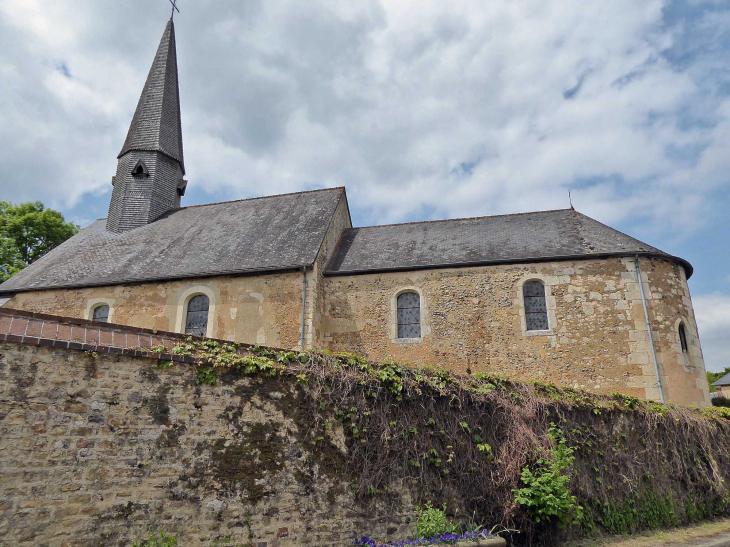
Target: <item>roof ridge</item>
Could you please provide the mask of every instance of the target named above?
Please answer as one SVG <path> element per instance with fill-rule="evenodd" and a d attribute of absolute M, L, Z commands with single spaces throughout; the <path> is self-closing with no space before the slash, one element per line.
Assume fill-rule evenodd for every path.
<path fill-rule="evenodd" d="M 344 190 L 345 186 L 340 186 L 341 187 L 324 188 L 308 190 L 263 196 L 218 202 L 209 203 L 194 205 L 192 205 L 171 210 L 170 212 L 173 212 L 185 209 L 204 207 L 216 205 L 235 203 L 247 201 L 252 201 L 278 197 L 282 197 L 300 194 L 305 194 L 317 192 L 339 190 Z"/>
<path fill-rule="evenodd" d="M 348 230 L 366 229 L 386 227 L 390 227 L 411 225 L 458 221 L 477 220 L 488 218 L 510 217 L 539 214 L 543 214 L 570 211 L 578 212 L 570 208 L 562 209 L 514 213 L 495 215 L 489 215 L 470 217 L 466 217 L 447 219 L 442 219 L 422 221 L 416 221 L 401 223 L 384 224 L 349 228 Z"/>
<path fill-rule="evenodd" d="M 344 185 L 339 187 L 325 188 L 278 194 L 266 196 L 262 196 L 217 202 L 186 206 L 173 209 L 167 212 L 166 215 L 178 211 L 185 209 L 204 207 L 218 205 L 257 200 L 294 195 L 299 194 L 304 194 L 324 191 L 341 190 L 345 190 Z M 108 220 L 106 217 L 96 219 L 96 221 Z"/>

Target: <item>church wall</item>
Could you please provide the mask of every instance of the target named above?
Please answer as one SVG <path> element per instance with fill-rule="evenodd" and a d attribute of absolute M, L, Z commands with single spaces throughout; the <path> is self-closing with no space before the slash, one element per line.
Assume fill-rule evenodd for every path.
<path fill-rule="evenodd" d="M 525 379 L 543 381 L 605 393 L 616 391 L 658 401 L 659 395 L 633 258 L 569 261 L 326 277 L 322 348 L 337 351 L 354 351 L 377 361 L 394 360 L 447 368 L 463 372 L 492 372 Z M 708 405 L 709 395 L 693 309 L 683 269 L 665 260 L 641 259 L 653 330 L 667 398 L 676 403 Z M 522 284 L 535 278 L 545 283 L 550 332 L 537 335 L 525 331 Z M 411 340 L 396 339 L 396 295 L 406 289 L 421 293 L 422 338 Z M 684 321 L 690 350 L 685 355 L 680 348 L 677 328 L 680 320 Z"/>
<path fill-rule="evenodd" d="M 659 400 L 655 372 L 632 258 L 445 269 L 324 278 L 321 273 L 336 236 L 349 221 L 343 199 L 314 271 L 308 271 L 306 346 L 325 349 L 356 352 L 375 360 L 392 359 L 424 365 L 440 365 L 458 371 L 491 371 L 522 379 L 546 381 L 606 393 L 618 391 L 649 399 Z M 211 304 L 208 336 L 284 348 L 299 348 L 301 337 L 302 271 L 265 275 L 214 278 L 83 289 L 39 291 L 17 294 L 5 307 L 72 317 L 90 318 L 94 307 L 104 302 L 110 306 L 109 322 L 182 333 L 187 300 L 196 294 L 208 294 Z M 691 299 L 683 268 L 665 260 L 641 259 L 659 365 L 668 400 L 685 404 L 709 404 L 709 395 Z M 525 331 L 522 284 L 533 279 L 544 281 L 551 331 L 536 334 Z M 396 339 L 396 294 L 406 289 L 421 293 L 422 339 L 413 340 Z M 686 353 L 681 349 L 678 333 L 679 322 L 684 322 L 689 347 Z"/>
<path fill-rule="evenodd" d="M 91 318 L 93 307 L 103 303 L 110 306 L 109 321 L 118 324 L 183 333 L 187 301 L 196 294 L 206 294 L 210 299 L 210 314 L 208 336 L 284 348 L 299 347 L 301 336 L 301 316 L 302 272 L 285 272 L 267 275 L 207 278 L 132 285 L 39 291 L 16 294 L 4 307 L 85 319 Z"/>

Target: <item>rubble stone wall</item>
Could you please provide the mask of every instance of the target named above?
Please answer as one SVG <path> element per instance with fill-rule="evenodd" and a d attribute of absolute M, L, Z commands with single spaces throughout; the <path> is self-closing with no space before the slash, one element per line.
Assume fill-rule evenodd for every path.
<path fill-rule="evenodd" d="M 633 257 L 397 272 L 326 278 L 322 348 L 337 351 L 351 351 L 379 361 L 392 360 L 446 368 L 462 372 L 492 372 L 526 380 L 536 380 L 608 394 L 617 391 L 647 399 L 660 400 Z M 659 365 L 668 402 L 708 406 L 709 393 L 692 304 L 683 268 L 669 261 L 642 258 L 640 263 Z M 525 330 L 522 284 L 537 279 L 545 285 L 550 331 L 533 333 Z M 396 333 L 396 295 L 405 290 L 417 292 L 421 295 L 422 338 L 398 339 Z M 679 322 L 685 323 L 689 351 L 682 351 L 678 333 Z"/>
<path fill-rule="evenodd" d="M 297 412 L 300 393 L 294 383 L 221 375 L 218 386 L 197 386 L 192 366 L 178 365 L 162 370 L 155 359 L 39 345 L 29 336 L 25 343 L 9 342 L 4 334 L 0 354 L 0 545 L 95 546 L 126 546 L 147 536 L 149 530 L 178 534 L 182 545 L 252 545 L 258 547 L 350 544 L 357 532 L 406 537 L 410 528 L 411 507 L 401 512 L 361 506 L 354 501 L 347 479 L 324 463 L 321 445 L 317 453 L 303 440 L 309 425 Z M 325 453 L 330 464 L 346 457 L 342 429 L 332 431 Z"/>

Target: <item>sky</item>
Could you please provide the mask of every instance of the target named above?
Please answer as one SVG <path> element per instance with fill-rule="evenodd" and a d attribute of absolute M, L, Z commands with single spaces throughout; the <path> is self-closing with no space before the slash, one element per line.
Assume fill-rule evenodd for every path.
<path fill-rule="evenodd" d="M 175 18 L 188 191 L 182 205 L 187 205 L 346 185 L 355 226 L 568 208 L 568 191 L 577 210 L 694 264 L 695 273 L 690 283 L 707 370 L 720 370 L 730 365 L 730 0 L 613 0 L 607 3 L 564 0 L 358 0 L 177 0 L 181 11 Z M 82 226 L 106 216 L 116 160 L 171 8 L 167 0 L 0 0 L 0 201 L 40 200 Z"/>

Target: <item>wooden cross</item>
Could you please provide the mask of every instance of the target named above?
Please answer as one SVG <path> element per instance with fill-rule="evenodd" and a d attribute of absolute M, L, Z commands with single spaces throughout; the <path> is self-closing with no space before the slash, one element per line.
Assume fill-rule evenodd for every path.
<path fill-rule="evenodd" d="M 172 7 L 171 20 L 173 17 L 176 10 L 179 14 L 179 9 L 177 8 L 176 3 L 177 0 L 169 0 L 172 5 Z"/>

